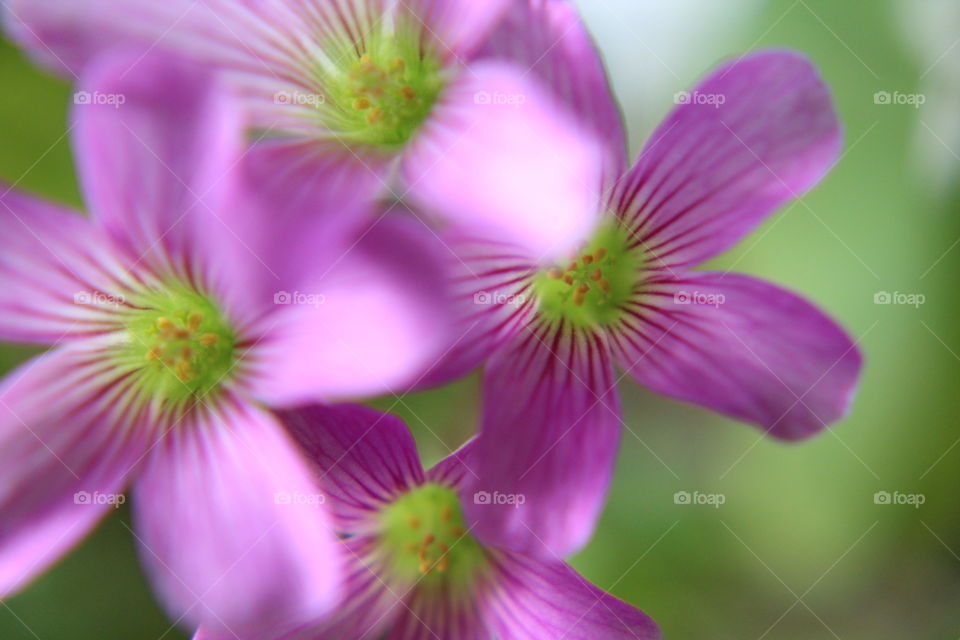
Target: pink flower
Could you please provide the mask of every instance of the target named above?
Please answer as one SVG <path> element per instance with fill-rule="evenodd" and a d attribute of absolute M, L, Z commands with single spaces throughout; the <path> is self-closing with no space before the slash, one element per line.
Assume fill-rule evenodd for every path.
<path fill-rule="evenodd" d="M 395 417 L 357 406 L 313 406 L 281 413 L 283 422 L 308 454 L 326 504 L 336 516 L 336 528 L 342 536 L 347 577 L 342 604 L 333 616 L 289 635 L 281 634 L 264 636 L 318 640 L 373 640 L 388 635 L 393 640 L 432 638 L 464 640 L 658 640 L 661 636 L 655 623 L 645 614 L 595 587 L 557 557 L 542 558 L 504 550 L 475 534 L 464 512 L 468 504 L 487 511 L 513 509 L 523 495 L 475 493 L 466 487 L 480 455 L 472 442 L 425 472 L 420 464 L 414 441 L 405 425 Z M 203 629 L 194 640 L 225 640 L 231 636 Z"/>
<path fill-rule="evenodd" d="M 528 502 L 516 510 L 486 511 L 467 504 L 467 518 L 478 520 L 479 535 L 520 552 L 545 545 L 562 556 L 587 541 L 607 490 L 622 423 L 616 383 L 626 376 L 653 390 L 755 424 L 772 436 L 793 441 L 813 435 L 847 414 L 859 376 L 862 358 L 855 344 L 836 323 L 799 296 L 752 277 L 731 273 L 695 271 L 691 268 L 731 247 L 776 209 L 812 188 L 832 166 L 841 147 L 841 133 L 829 91 L 805 57 L 784 50 L 753 53 L 716 70 L 691 92 L 678 95 L 678 106 L 654 133 L 634 166 L 605 191 L 605 218 L 589 241 L 556 265 L 544 269 L 531 254 L 509 242 L 495 243 L 458 238 L 457 285 L 467 310 L 457 350 L 428 376 L 431 382 L 445 381 L 484 363 L 484 403 L 477 475 L 468 485 L 526 493 Z M 615 122 L 615 111 L 600 109 L 596 121 Z"/>
<path fill-rule="evenodd" d="M 319 616 L 338 598 L 340 554 L 326 511 L 313 505 L 288 504 L 277 496 L 315 492 L 302 456 L 266 406 L 381 392 L 408 380 L 444 340 L 432 257 L 410 237 L 396 250 L 396 238 L 410 234 L 400 226 L 382 226 L 347 253 L 335 241 L 339 217 L 360 210 L 362 200 L 333 167 L 317 165 L 310 183 L 262 164 L 264 156 L 241 157 L 243 125 L 228 91 L 192 66 L 150 56 L 140 61 L 138 75 L 126 74 L 131 59 L 111 54 L 92 67 L 82 87 L 91 96 L 114 96 L 75 107 L 72 129 L 79 171 L 92 219 L 3 187 L 0 195 L 0 340 L 54 345 L 0 382 L 0 598 L 19 589 L 76 543 L 118 502 L 131 480 L 142 556 L 163 601 L 177 619 L 243 634 Z"/>
<path fill-rule="evenodd" d="M 260 134 L 291 142 L 285 163 L 297 166 L 331 155 L 352 168 L 354 183 L 360 191 L 416 201 L 422 210 L 484 235 L 509 238 L 539 256 L 553 257 L 579 244 L 595 221 L 597 173 L 601 165 L 597 133 L 584 131 L 575 116 L 559 99 L 569 88 L 549 86 L 552 70 L 539 62 L 551 59 L 552 42 L 541 42 L 543 55 L 530 58 L 516 43 L 516 33 L 537 33 L 541 25 L 511 0 L 281 0 L 274 2 L 240 2 L 230 0 L 15 0 L 8 7 L 8 32 L 38 58 L 62 71 L 77 72 L 96 54 L 118 43 L 171 50 L 221 71 L 245 97 Z M 570 55 L 564 60 L 573 67 L 562 72 L 577 76 L 581 65 L 589 72 L 593 59 Z M 574 10 L 566 2 L 539 1 L 532 5 L 555 6 L 560 14 Z M 135 63 L 128 72 L 142 74 Z"/>

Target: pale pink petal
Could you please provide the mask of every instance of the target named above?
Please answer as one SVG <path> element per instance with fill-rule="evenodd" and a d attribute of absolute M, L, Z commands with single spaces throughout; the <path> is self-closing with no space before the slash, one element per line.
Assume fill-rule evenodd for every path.
<path fill-rule="evenodd" d="M 53 344 L 62 340 L 98 334 L 114 327 L 117 315 L 123 305 L 123 294 L 128 277 L 124 263 L 105 235 L 79 213 L 30 197 L 0 183 L 0 340 Z"/>
<path fill-rule="evenodd" d="M 779 206 L 798 197 L 819 182 L 837 158 L 841 145 L 841 131 L 829 90 L 806 57 L 788 51 L 769 51 L 750 54 L 714 71 L 691 92 L 677 95 L 680 104 L 652 135 L 633 170 L 624 178 L 610 204 L 632 230 L 636 245 L 650 254 L 650 260 L 674 266 L 697 264 L 731 247 Z"/>
<path fill-rule="evenodd" d="M 557 559 L 542 562 L 514 554 L 498 554 L 494 579 L 495 587 L 485 594 L 481 606 L 489 631 L 487 636 L 505 640 L 657 640 L 662 637 L 656 623 L 642 612 L 591 584 L 570 567 Z"/>
<path fill-rule="evenodd" d="M 47 353 L 10 372 L 0 386 L 0 599 L 7 596 L 29 582 L 85 536 L 100 519 L 126 500 L 122 493 L 152 434 L 144 420 L 125 398 L 121 379 L 100 362 L 95 348 L 65 347 Z"/>
<path fill-rule="evenodd" d="M 484 0 L 480 2 L 473 0 L 383 0 L 385 4 L 398 6 L 400 11 L 408 11 L 415 16 L 415 20 L 423 25 L 425 39 L 433 41 L 436 51 L 444 57 L 462 63 L 489 37 L 491 31 L 504 14 L 511 0 Z"/>
<path fill-rule="evenodd" d="M 337 601 L 340 576 L 339 547 L 320 496 L 300 452 L 275 419 L 260 410 L 228 397 L 175 424 L 164 442 L 152 450 L 135 489 L 135 512 L 142 556 L 160 596 L 174 618 L 210 629 L 214 633 L 230 632 L 244 638 L 318 619 L 329 611 Z"/>
<path fill-rule="evenodd" d="M 620 409 L 609 350 L 602 336 L 576 329 L 543 325 L 522 334 L 512 345 L 493 356 L 484 373 L 482 430 L 475 444 L 473 473 L 465 476 L 466 518 L 476 536 L 486 545 L 531 554 L 563 557 L 579 549 L 590 537 L 603 504 L 610 480 L 620 434 Z"/>
<path fill-rule="evenodd" d="M 606 150 L 605 184 L 612 184 L 626 170 L 627 140 L 620 111 L 613 94 L 602 59 L 574 3 L 567 0 L 520 0 L 513 3 L 503 19 L 494 30 L 476 56 L 480 59 L 493 58 L 514 64 L 527 73 L 539 79 L 604 143 Z"/>
<path fill-rule="evenodd" d="M 416 384 L 421 375 L 450 345 L 450 309 L 438 251 L 445 251 L 418 221 L 410 219 L 383 219 L 367 232 L 356 246 L 345 249 L 333 266 L 297 291 L 278 291 L 276 312 L 265 338 L 250 355 L 250 365 L 258 379 L 255 392 L 272 406 L 293 406 L 310 401 L 353 398 L 394 392 Z"/>
<path fill-rule="evenodd" d="M 399 496 L 423 483 L 424 476 L 413 438 L 407 426 L 395 416 L 357 405 L 312 405 L 276 413 L 279 419 L 305 453 L 309 463 L 315 470 L 316 483 L 326 492 L 328 508 L 338 517 L 338 531 L 354 533 L 370 522 L 371 517 Z"/>
<path fill-rule="evenodd" d="M 495 62 L 485 62 L 474 65 L 448 88 L 404 160 L 403 171 L 409 193 L 424 209 L 445 216 L 461 228 L 495 240 L 515 243 L 531 254 L 533 262 L 547 261 L 578 245 L 591 231 L 597 219 L 603 155 L 600 144 L 536 78 L 523 76 L 518 68 Z"/>
<path fill-rule="evenodd" d="M 862 362 L 858 347 L 837 324 L 805 300 L 778 287 L 745 275 L 691 272 L 677 278 L 647 283 L 644 292 L 630 306 L 621 327 L 610 335 L 621 366 L 638 381 L 663 394 L 692 402 L 756 424 L 773 436 L 798 440 L 816 433 L 847 414 L 859 377 Z"/>

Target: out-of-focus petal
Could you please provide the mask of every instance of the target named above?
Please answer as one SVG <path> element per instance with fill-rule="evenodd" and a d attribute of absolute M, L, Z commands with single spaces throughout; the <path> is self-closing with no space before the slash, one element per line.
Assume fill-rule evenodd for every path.
<path fill-rule="evenodd" d="M 84 537 L 103 516 L 125 500 L 121 492 L 147 446 L 151 434 L 123 394 L 121 381 L 106 367 L 97 365 L 97 353 L 89 348 L 59 348 L 28 362 L 6 376 L 0 388 L 0 599 L 23 586 Z"/>
<path fill-rule="evenodd" d="M 358 405 L 312 405 L 278 412 L 278 418 L 306 454 L 307 460 L 315 469 L 316 481 L 326 494 L 328 507 L 338 518 L 338 531 L 352 533 L 369 521 L 370 514 L 377 512 L 402 494 L 420 485 L 424 476 L 412 435 L 406 425 L 398 417 Z"/>
<path fill-rule="evenodd" d="M 645 291 L 630 306 L 620 329 L 611 333 L 611 341 L 621 366 L 638 381 L 661 393 L 698 404 L 756 424 L 775 437 L 797 440 L 814 434 L 847 414 L 859 377 L 862 362 L 858 347 L 838 325 L 808 302 L 792 293 L 745 275 L 691 272 L 674 279 L 648 283 Z"/>
<path fill-rule="evenodd" d="M 627 140 L 621 113 L 614 97 L 602 59 L 574 3 L 567 0 L 521 0 L 514 3 L 478 53 L 479 59 L 492 58 L 512 63 L 540 79 L 606 146 L 605 186 L 621 177 L 626 168 Z"/>
<path fill-rule="evenodd" d="M 662 637 L 656 623 L 641 611 L 608 594 L 588 582 L 570 567 L 559 560 L 540 562 L 514 554 L 499 554 L 494 582 L 499 588 L 493 589 L 483 598 L 481 607 L 491 635 L 502 640 L 658 640 Z"/>
<path fill-rule="evenodd" d="M 295 444 L 272 416 L 228 397 L 217 404 L 201 410 L 173 426 L 165 440 L 151 452 L 135 488 L 135 512 L 142 557 L 154 579 L 159 594 L 175 618 L 206 627 L 214 634 L 229 632 L 245 638 L 319 619 L 337 603 L 341 567 L 338 543 L 306 463 Z"/>
<path fill-rule="evenodd" d="M 410 12 L 418 23 L 422 23 L 425 38 L 433 41 L 435 48 L 440 55 L 453 61 L 463 63 L 489 36 L 491 31 L 504 14 L 511 0 L 486 0 L 479 2 L 472 0 L 404 0 L 400 3 L 396 0 L 382 0 L 385 4 L 401 7 Z"/>
<path fill-rule="evenodd" d="M 633 231 L 635 244 L 651 254 L 651 260 L 673 266 L 694 265 L 731 247 L 779 206 L 803 194 L 821 180 L 836 159 L 842 144 L 841 131 L 830 92 L 810 62 L 799 54 L 783 51 L 771 51 L 752 54 L 718 68 L 690 93 L 677 94 L 681 103 L 653 134 L 637 164 L 619 185 L 611 206 Z"/>
<path fill-rule="evenodd" d="M 532 262 L 545 262 L 578 245 L 589 234 L 598 218 L 603 154 L 600 143 L 533 77 L 524 77 L 518 68 L 495 62 L 484 62 L 463 73 L 446 91 L 404 160 L 403 171 L 409 194 L 425 209 L 445 216 L 461 228 L 495 240 L 515 243 L 530 253 Z"/>
<path fill-rule="evenodd" d="M 183 60 L 155 53 L 144 59 L 126 51 L 106 56 L 91 68 L 81 84 L 90 101 L 74 105 L 75 141 L 78 168 L 89 208 L 112 235 L 127 245 L 133 257 L 181 267 L 200 251 L 194 225 L 196 217 L 217 216 L 232 185 L 232 170 L 241 154 L 243 139 L 242 120 L 235 101 L 207 74 Z M 132 60 L 139 60 L 137 73 L 128 73 Z"/>
<path fill-rule="evenodd" d="M 106 237 L 89 221 L 77 213 L 23 194 L 0 183 L 0 320 L 0 340 L 53 344 L 62 340 L 97 334 L 110 329 L 123 302 L 122 296 L 129 278 L 124 262 Z"/>
<path fill-rule="evenodd" d="M 599 334 L 545 325 L 517 337 L 515 343 L 495 355 L 487 365 L 483 385 L 484 407 L 482 428 L 473 453 L 475 475 L 469 474 L 464 477 L 466 521 L 477 524 L 471 531 L 487 546 L 543 556 L 563 557 L 579 549 L 589 539 L 604 502 L 612 472 L 621 427 L 619 403 L 608 346 Z"/>
<path fill-rule="evenodd" d="M 362 397 L 398 391 L 416 383 L 419 377 L 449 346 L 451 308 L 438 251 L 445 251 L 418 221 L 409 219 L 384 219 L 375 224 L 355 246 L 345 248 L 333 266 L 298 290 L 277 292 L 276 316 L 270 319 L 266 337 L 251 354 L 250 363 L 259 378 L 255 392 L 272 406 L 293 406 L 311 401 Z"/>

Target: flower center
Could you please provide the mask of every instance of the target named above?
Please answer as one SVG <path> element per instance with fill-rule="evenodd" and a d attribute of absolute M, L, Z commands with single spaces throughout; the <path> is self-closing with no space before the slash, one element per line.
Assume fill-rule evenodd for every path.
<path fill-rule="evenodd" d="M 229 324 L 215 303 L 205 296 L 185 287 L 174 287 L 164 291 L 152 291 L 130 301 L 134 308 L 125 326 L 128 340 L 122 354 L 123 363 L 136 372 L 138 385 L 152 397 L 173 401 L 181 401 L 193 397 L 203 397 L 216 390 L 229 375 L 236 362 L 235 351 L 235 336 Z"/>
<path fill-rule="evenodd" d="M 403 495 L 382 512 L 381 543 L 394 571 L 401 577 L 427 585 L 442 585 L 446 588 L 457 587 L 469 587 L 487 564 L 486 552 L 467 531 L 457 493 L 452 489 L 436 484 L 427 484 Z"/>
<path fill-rule="evenodd" d="M 611 223 L 602 227 L 579 255 L 574 256 L 566 266 L 547 269 L 536 276 L 533 289 L 538 299 L 540 314 L 552 320 L 565 320 L 577 326 L 594 326 L 611 324 L 617 321 L 624 305 L 631 297 L 640 277 L 639 272 L 643 266 L 642 254 L 630 247 L 628 234 L 616 224 Z"/>
<path fill-rule="evenodd" d="M 332 100 L 331 121 L 328 125 L 343 138 L 357 142 L 384 147 L 395 147 L 404 145 L 419 128 L 431 111 L 444 84 L 441 60 L 423 48 L 419 31 L 398 25 L 390 34 L 381 27 L 366 39 L 367 50 L 357 58 L 351 57 L 339 65 L 339 72 L 325 79 L 325 90 Z"/>

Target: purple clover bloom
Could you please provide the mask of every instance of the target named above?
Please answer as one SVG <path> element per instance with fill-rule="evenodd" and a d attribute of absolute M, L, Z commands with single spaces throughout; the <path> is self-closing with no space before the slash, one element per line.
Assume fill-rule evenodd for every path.
<path fill-rule="evenodd" d="M 799 296 L 748 275 L 690 270 L 734 245 L 777 208 L 812 188 L 833 165 L 841 147 L 841 132 L 829 91 L 807 59 L 788 51 L 751 53 L 714 71 L 690 93 L 680 94 L 677 107 L 653 134 L 634 167 L 605 189 L 605 214 L 592 239 L 565 260 L 545 269 L 528 252 L 511 244 L 457 237 L 456 285 L 466 309 L 457 350 L 428 375 L 431 382 L 447 381 L 485 362 L 483 384 L 484 406 L 475 484 L 479 489 L 523 492 L 530 499 L 518 509 L 489 511 L 467 505 L 467 516 L 479 520 L 478 532 L 506 547 L 525 552 L 546 545 L 558 554 L 570 553 L 588 540 L 607 489 L 622 427 L 617 382 L 627 375 L 652 390 L 755 424 L 774 437 L 792 441 L 809 437 L 846 415 L 859 377 L 862 358 L 854 342 L 836 323 Z"/>
<path fill-rule="evenodd" d="M 562 99 L 571 89 L 589 95 L 587 86 L 577 87 L 581 67 L 589 73 L 596 59 L 577 56 L 582 46 L 562 32 L 574 10 L 567 1 L 451 0 L 278 0 L 274 2 L 225 0 L 15 0 L 8 5 L 8 32 L 40 60 L 62 71 L 75 72 L 99 52 L 120 42 L 167 49 L 217 68 L 242 92 L 261 133 L 290 143 L 284 158 L 274 157 L 296 167 L 331 154 L 350 168 L 357 191 L 410 199 L 423 211 L 489 237 L 507 237 L 539 256 L 555 257 L 579 244 L 595 222 L 597 173 L 601 166 L 601 134 L 583 129 L 575 111 L 609 99 L 603 92 L 570 110 Z M 554 74 L 571 75 L 576 83 L 561 87 L 550 82 Z M 516 37 L 520 34 L 541 46 L 536 55 Z M 552 52 L 562 39 L 574 48 Z M 570 68 L 551 67 L 553 60 Z"/>
<path fill-rule="evenodd" d="M 411 238 L 394 248 L 405 229 L 384 227 L 346 253 L 327 238 L 339 217 L 366 206 L 331 166 L 307 185 L 281 172 L 257 179 L 260 158 L 242 158 L 244 123 L 228 91 L 192 66 L 152 56 L 141 60 L 139 75 L 126 74 L 131 59 L 118 53 L 99 60 L 81 86 L 92 95 L 114 96 L 110 103 L 76 106 L 72 126 L 78 170 L 92 219 L 4 187 L 0 196 L 0 339 L 54 346 L 0 381 L 0 598 L 18 590 L 73 546 L 117 503 L 126 486 L 133 481 L 135 517 L 143 558 L 162 599 L 176 619 L 242 634 L 320 616 L 336 601 L 340 580 L 339 548 L 326 511 L 314 505 L 278 500 L 277 496 L 316 492 L 300 452 L 267 407 L 381 392 L 404 381 L 434 356 L 443 334 L 430 253 Z"/>
<path fill-rule="evenodd" d="M 471 442 L 429 470 L 423 471 L 410 431 L 398 418 L 363 407 L 346 405 L 331 407 L 315 405 L 281 413 L 281 419 L 313 461 L 316 478 L 343 538 L 346 582 L 341 608 L 325 620 L 280 637 L 319 640 L 372 640 L 386 636 L 393 640 L 449 639 L 466 640 L 600 640 L 655 640 L 661 637 L 656 624 L 645 614 L 592 585 L 556 556 L 546 559 L 500 549 L 474 533 L 463 507 L 475 503 L 488 510 L 512 509 L 524 496 L 474 494 L 466 487 L 479 453 Z M 230 637 L 202 629 L 194 640 L 226 640 Z"/>

